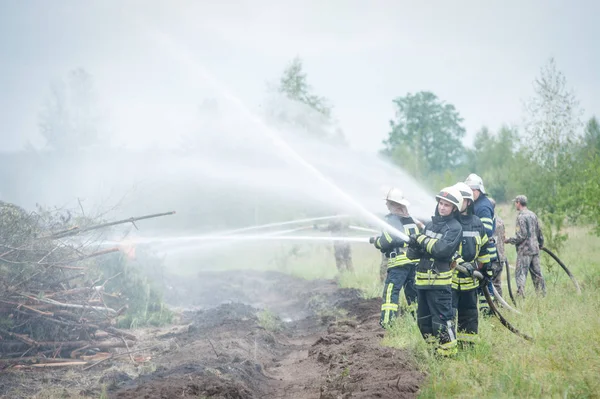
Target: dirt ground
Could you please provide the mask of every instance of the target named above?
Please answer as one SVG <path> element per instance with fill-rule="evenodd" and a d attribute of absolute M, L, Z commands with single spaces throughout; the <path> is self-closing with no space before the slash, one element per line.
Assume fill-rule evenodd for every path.
<path fill-rule="evenodd" d="M 423 378 L 403 351 L 380 346 L 383 331 L 378 324 L 380 299 L 363 299 L 356 289 L 339 289 L 333 280 L 304 280 L 275 272 L 229 271 L 225 272 L 205 272 L 192 279 L 172 279 L 168 281 L 167 301 L 182 308 L 179 325 L 135 331 L 139 338 L 134 349 L 140 349 L 135 354 L 104 362 L 84 372 L 81 368 L 39 369 L 7 369 L 0 372 L 0 394 L 8 398 L 92 397 L 121 398 L 168 398 L 183 397 L 206 398 L 411 398 L 416 396 Z"/>

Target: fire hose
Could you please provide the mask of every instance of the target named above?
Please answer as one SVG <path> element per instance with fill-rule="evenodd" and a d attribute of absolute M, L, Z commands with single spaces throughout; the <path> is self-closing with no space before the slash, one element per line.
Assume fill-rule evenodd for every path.
<path fill-rule="evenodd" d="M 516 301 L 514 295 L 513 296 L 512 285 L 510 275 L 510 267 L 507 259 L 501 262 L 504 263 L 506 267 L 507 282 L 509 295 L 512 302 L 516 307 Z"/>
<path fill-rule="evenodd" d="M 529 341 L 533 341 L 533 338 L 530 336 L 521 332 L 513 326 L 502 315 L 495 304 L 492 299 L 487 285 L 487 281 L 482 274 L 478 271 L 473 271 L 473 276 L 482 282 L 481 287 L 484 293 L 486 300 L 492 311 L 506 328 L 513 333 L 522 338 Z M 458 264 L 455 268 L 459 271 L 464 273 L 469 274 L 466 268 Z M 496 298 L 501 298 L 498 294 Z"/>
<path fill-rule="evenodd" d="M 562 268 L 567 274 L 573 283 L 576 289 L 578 294 L 581 294 L 581 289 L 577 281 L 573 275 L 563 262 L 551 251 L 548 249 L 544 247 L 540 248 L 544 251 L 554 259 Z"/>

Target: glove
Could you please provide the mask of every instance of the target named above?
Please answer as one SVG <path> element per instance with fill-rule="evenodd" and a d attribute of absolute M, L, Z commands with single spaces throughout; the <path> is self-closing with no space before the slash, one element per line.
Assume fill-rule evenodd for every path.
<path fill-rule="evenodd" d="M 493 266 L 491 262 L 489 262 L 484 264 L 483 264 L 481 268 L 481 271 L 483 275 L 486 279 L 491 280 L 493 277 L 494 273 Z"/>
<path fill-rule="evenodd" d="M 466 273 L 471 277 L 473 276 L 473 272 L 475 271 L 475 268 L 473 264 L 469 262 L 466 262 L 460 265 L 466 269 Z"/>
<path fill-rule="evenodd" d="M 409 242 L 408 240 L 407 244 L 409 247 L 410 248 L 419 249 L 421 248 L 417 240 L 417 235 L 415 234 L 411 234 L 409 237 Z"/>
<path fill-rule="evenodd" d="M 419 248 L 409 247 L 406 253 L 407 258 L 411 259 L 412 260 L 417 260 L 421 258 L 424 254 L 424 253 L 421 248 Z"/>
<path fill-rule="evenodd" d="M 370 237 L 369 239 L 369 243 L 372 244 L 374 244 L 376 239 L 376 237 Z"/>

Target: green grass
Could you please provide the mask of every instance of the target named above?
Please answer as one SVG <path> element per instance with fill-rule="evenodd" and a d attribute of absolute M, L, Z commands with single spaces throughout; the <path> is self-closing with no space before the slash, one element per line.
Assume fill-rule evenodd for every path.
<path fill-rule="evenodd" d="M 590 235 L 585 228 L 567 228 L 569 238 L 563 250 L 559 255 L 579 281 L 583 293 L 578 297 L 570 280 L 558 265 L 554 264 L 547 255 L 543 255 L 545 277 L 548 291 L 547 297 L 539 298 L 535 295 L 530 276 L 528 276 L 525 302 L 519 305 L 523 315 L 512 314 L 505 310 L 503 314 L 519 329 L 534 337 L 535 343 L 527 342 L 511 333 L 494 318 L 480 319 L 480 342 L 474 349 L 462 350 L 454 359 L 439 359 L 432 355 L 412 318 L 401 318 L 386 334 L 382 344 L 407 349 L 418 367 L 428 375 L 419 393 L 422 398 L 452 397 L 471 398 L 591 398 L 600 397 L 600 259 L 600 238 Z M 204 259 L 195 261 L 219 270 L 246 268 L 262 270 L 278 270 L 304 279 L 336 278 L 341 287 L 353 287 L 362 289 L 367 297 L 379 297 L 383 288 L 378 276 L 380 253 L 368 244 L 352 243 L 355 272 L 337 274 L 331 243 L 312 242 L 295 245 L 290 242 L 261 242 L 247 245 L 230 254 L 219 251 L 214 256 L 204 255 Z M 498 211 L 505 221 L 507 235 L 513 235 L 516 212 L 507 206 L 501 206 Z M 510 264 L 515 265 L 516 254 L 513 246 L 506 246 Z M 198 270 L 198 266 L 188 266 L 183 272 L 192 273 Z M 511 274 L 514 283 L 514 269 Z"/>
<path fill-rule="evenodd" d="M 583 228 L 568 228 L 569 240 L 560 256 L 580 282 L 583 292 L 579 297 L 567 276 L 558 265 L 553 265 L 551 272 L 544 269 L 549 294 L 543 299 L 535 295 L 530 278 L 528 278 L 525 302 L 520 305 L 522 316 L 503 311 L 504 315 L 519 329 L 533 336 L 535 343 L 527 342 L 509 332 L 494 318 L 480 319 L 480 342 L 475 348 L 460 351 L 454 359 L 439 359 L 431 355 L 430 350 L 420 336 L 415 322 L 409 318 L 400 319 L 385 337 L 383 344 L 407 349 L 412 353 L 417 364 L 428 376 L 420 392 L 421 398 L 452 397 L 471 398 L 589 398 L 600 397 L 600 316 L 598 312 L 600 293 L 598 286 L 600 282 L 600 239 L 592 236 Z M 506 213 L 507 233 L 512 235 L 516 213 Z M 513 263 L 516 257 L 514 247 L 508 245 L 507 252 Z"/>

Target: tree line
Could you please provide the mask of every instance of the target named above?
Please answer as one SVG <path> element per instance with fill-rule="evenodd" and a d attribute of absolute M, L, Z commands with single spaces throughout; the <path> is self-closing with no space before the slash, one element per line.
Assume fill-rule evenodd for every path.
<path fill-rule="evenodd" d="M 594 115 L 585 117 L 574 92 L 552 58 L 542 68 L 533 82 L 533 91 L 525 103 L 525 120 L 519 125 L 504 125 L 495 132 L 482 125 L 470 147 L 462 142 L 466 134 L 463 118 L 456 107 L 430 91 L 410 93 L 391 99 L 395 108 L 386 137 L 381 144 L 380 154 L 401 167 L 424 184 L 435 190 L 463 179 L 472 171 L 482 176 L 490 195 L 499 202 L 505 202 L 522 193 L 526 194 L 532 207 L 552 229 L 549 236 L 559 244 L 564 237 L 560 233 L 565 222 L 594 225 L 595 233 L 600 235 L 600 186 L 597 175 L 600 170 L 600 124 Z M 47 149 L 62 150 L 102 146 L 101 121 L 95 105 L 95 90 L 92 75 L 81 67 L 70 72 L 64 81 L 53 85 L 48 100 L 39 115 L 40 134 L 46 139 Z M 346 146 L 344 134 L 334 116 L 333 107 L 328 99 L 314 93 L 300 58 L 296 56 L 284 69 L 278 81 L 267 86 L 268 99 L 264 116 L 270 124 Z M 219 105 L 205 99 L 203 105 L 210 104 L 211 115 Z"/>

